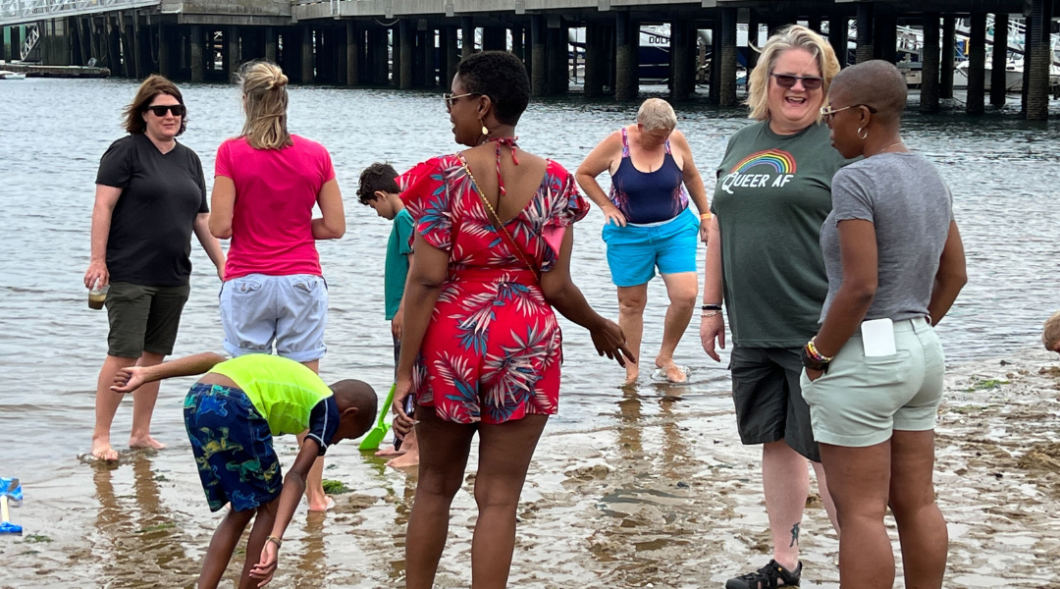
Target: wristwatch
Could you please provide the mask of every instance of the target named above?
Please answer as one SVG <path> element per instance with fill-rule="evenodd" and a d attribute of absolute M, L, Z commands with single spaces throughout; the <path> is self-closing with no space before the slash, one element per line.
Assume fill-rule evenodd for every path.
<path fill-rule="evenodd" d="M 825 371 L 826 373 L 831 360 L 820 360 L 812 356 L 805 345 L 801 350 L 801 354 L 802 362 L 805 368 L 815 370 Z"/>

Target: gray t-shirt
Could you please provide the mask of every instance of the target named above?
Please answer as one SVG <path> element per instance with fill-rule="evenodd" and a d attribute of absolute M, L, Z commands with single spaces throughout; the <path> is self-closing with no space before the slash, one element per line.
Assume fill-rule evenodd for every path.
<path fill-rule="evenodd" d="M 830 288 L 820 316 L 823 321 L 843 280 L 838 223 L 845 220 L 865 220 L 874 223 L 878 252 L 878 289 L 864 320 L 887 318 L 897 321 L 928 315 L 928 304 L 953 215 L 951 193 L 934 166 L 923 157 L 912 153 L 885 153 L 852 164 L 837 172 L 832 183 L 833 208 L 822 228 L 820 240 Z"/>

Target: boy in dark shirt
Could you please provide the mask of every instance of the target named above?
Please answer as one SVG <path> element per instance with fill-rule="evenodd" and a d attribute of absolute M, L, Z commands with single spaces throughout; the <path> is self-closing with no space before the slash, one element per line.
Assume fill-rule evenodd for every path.
<path fill-rule="evenodd" d="M 111 390 L 127 394 L 147 383 L 173 377 L 207 373 L 189 391 L 184 404 L 185 421 L 202 483 L 212 512 L 230 502 L 231 508 L 216 530 L 204 560 L 198 588 L 216 588 L 250 519 L 255 518 L 247 549 L 248 557 L 238 586 L 242 589 L 266 584 L 275 573 L 278 552 L 285 531 L 305 490 L 305 479 L 316 458 L 323 455 L 331 444 L 363 436 L 375 421 L 377 396 L 369 385 L 356 380 L 343 380 L 328 387 L 312 370 L 293 360 L 267 354 L 250 354 L 227 360 L 214 353 L 203 353 L 153 366 L 135 366 L 119 370 Z M 286 477 L 281 478 L 280 464 L 272 443 L 273 436 L 309 431 Z M 255 564 L 253 554 L 261 557 Z"/>

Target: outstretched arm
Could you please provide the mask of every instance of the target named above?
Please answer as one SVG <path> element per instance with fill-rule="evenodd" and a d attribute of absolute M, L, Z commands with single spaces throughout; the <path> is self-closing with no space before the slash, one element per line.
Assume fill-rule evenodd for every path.
<path fill-rule="evenodd" d="M 202 374 L 208 371 L 216 365 L 227 360 L 223 356 L 210 352 L 205 352 L 177 359 L 154 366 L 136 366 L 120 369 L 115 378 L 111 390 L 118 393 L 131 393 L 144 384 L 169 378 Z"/>

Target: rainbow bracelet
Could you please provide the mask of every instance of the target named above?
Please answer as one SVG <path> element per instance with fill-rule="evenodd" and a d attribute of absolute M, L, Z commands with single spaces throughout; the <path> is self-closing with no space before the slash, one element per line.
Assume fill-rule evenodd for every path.
<path fill-rule="evenodd" d="M 829 357 L 825 356 L 818 351 L 815 345 L 816 335 L 806 344 L 806 349 L 808 354 L 814 361 L 825 364 L 830 363 L 834 357 Z"/>

